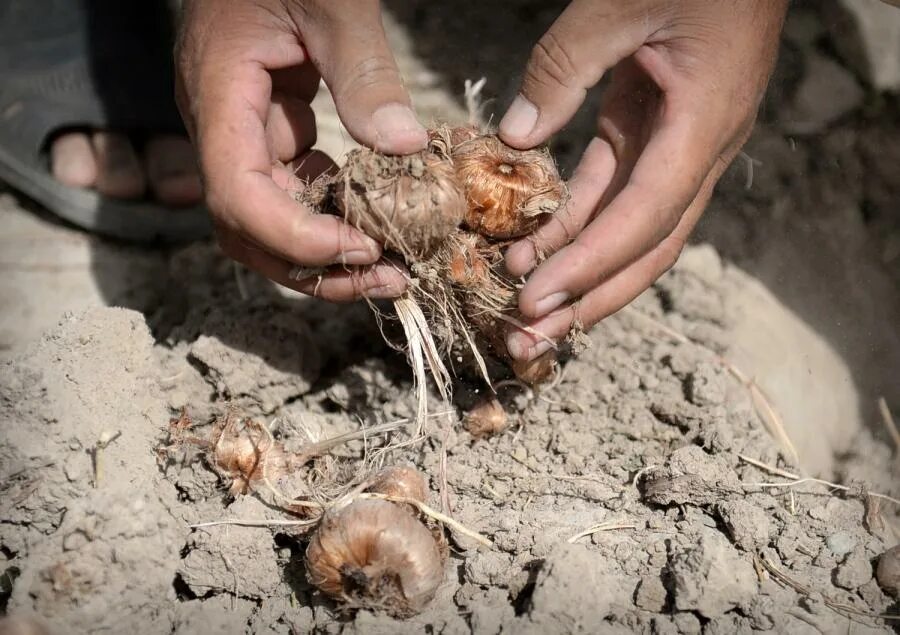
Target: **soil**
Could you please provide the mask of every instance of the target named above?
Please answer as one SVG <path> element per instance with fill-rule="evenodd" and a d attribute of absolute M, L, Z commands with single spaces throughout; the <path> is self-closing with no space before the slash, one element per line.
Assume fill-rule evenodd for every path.
<path fill-rule="evenodd" d="M 475 379 L 459 378 L 450 410 L 434 396 L 424 436 L 414 434 L 415 395 L 405 357 L 387 345 L 367 305 L 332 306 L 282 291 L 229 263 L 206 243 L 166 252 L 109 246 L 28 216 L 10 195 L 0 207 L 13 236 L 40 236 L 9 268 L 0 284 L 4 309 L 0 412 L 0 609 L 20 618 L 34 618 L 56 633 L 569 633 L 886 632 L 893 623 L 873 616 L 898 613 L 895 559 L 900 507 L 870 493 L 899 497 L 898 463 L 870 405 L 877 394 L 900 412 L 897 380 L 900 261 L 896 255 L 898 179 L 887 167 L 896 146 L 897 98 L 873 93 L 853 74 L 861 99 L 846 113 L 810 112 L 808 71 L 834 72 L 816 56 L 842 62 L 828 46 L 827 22 L 800 4 L 805 17 L 793 17 L 768 111 L 746 149 L 757 164 L 751 189 L 742 163 L 726 176 L 699 236 L 712 243 L 689 246 L 678 265 L 631 306 L 589 331 L 589 346 L 566 361 L 553 384 L 535 393 L 510 383 L 499 392 L 511 424 L 495 437 L 475 438 L 461 425 L 462 414 L 486 393 Z M 382 464 L 415 465 L 429 478 L 429 504 L 493 542 L 490 548 L 451 530 L 448 559 L 438 594 L 420 615 L 401 621 L 378 612 L 342 610 L 307 584 L 303 559 L 308 537 L 300 528 L 262 523 L 293 518 L 264 494 L 232 495 L 196 445 L 172 443 L 182 410 L 192 418 L 188 434 L 203 438 L 229 407 L 266 425 L 290 449 L 384 422 L 405 421 L 393 433 L 342 444 L 298 476 L 350 483 Z M 390 3 L 389 29 L 420 110 L 445 119 L 462 118 L 462 105 L 449 99 L 475 63 L 502 75 L 503 48 L 487 42 L 477 57 L 430 53 L 429 24 L 452 34 L 457 21 L 476 32 L 477 16 L 446 17 L 434 2 Z M 53 249 L 94 260 L 84 271 L 104 292 L 76 300 L 41 282 L 77 274 L 40 268 Z M 505 4 L 520 50 L 554 13 L 518 1 Z M 119 258 L 133 263 L 114 285 L 102 282 Z M 840 482 L 845 490 L 794 480 L 786 472 Z M 787 113 L 802 113 L 802 132 L 787 132 Z M 574 126 L 556 149 L 564 165 L 576 147 L 565 150 Z M 344 152 L 348 144 L 326 134 L 323 143 Z M 397 325 L 387 322 L 386 333 L 398 340 Z M 251 520 L 256 526 L 209 522 Z M 497 79 L 498 93 L 516 84 Z"/>

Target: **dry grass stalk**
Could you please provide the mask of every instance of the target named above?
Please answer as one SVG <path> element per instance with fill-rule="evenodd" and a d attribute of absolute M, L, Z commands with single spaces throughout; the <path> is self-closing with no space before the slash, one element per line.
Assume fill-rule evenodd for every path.
<path fill-rule="evenodd" d="M 603 523 L 597 524 L 587 528 L 568 538 L 566 542 L 572 545 L 582 538 L 601 532 L 628 529 L 636 529 L 637 525 L 630 523 L 623 523 L 620 521 L 608 521 Z"/>
<path fill-rule="evenodd" d="M 310 505 L 318 508 L 323 511 L 329 508 L 347 505 L 354 500 L 376 499 L 411 505 L 424 515 L 444 525 L 450 529 L 477 542 L 485 547 L 494 547 L 493 542 L 482 534 L 468 528 L 451 517 L 434 509 L 422 502 L 412 498 L 380 494 L 372 492 L 362 492 L 349 495 L 342 499 L 328 504 L 310 502 Z M 200 528 L 224 525 L 259 526 L 310 527 L 317 525 L 319 519 L 311 520 L 306 519 L 298 520 L 242 519 L 224 519 L 213 521 L 208 521 L 190 525 L 191 528 Z"/>
<path fill-rule="evenodd" d="M 767 555 L 761 553 L 755 557 L 758 565 L 762 567 L 776 580 L 802 594 L 807 596 L 816 595 L 820 597 L 825 604 L 834 610 L 848 617 L 860 617 L 891 621 L 900 620 L 900 615 L 879 614 L 861 610 L 851 605 L 838 601 L 804 585 L 790 576 L 773 563 Z"/>
<path fill-rule="evenodd" d="M 877 401 L 879 410 L 883 423 L 889 434 L 894 444 L 894 450 L 895 458 L 900 460 L 900 431 L 888 406 L 886 399 L 882 396 Z"/>
<path fill-rule="evenodd" d="M 853 493 L 858 489 L 812 477 L 804 477 L 761 462 L 741 454 L 737 458 L 767 472 L 792 480 L 784 483 L 743 483 L 745 488 L 790 488 L 807 483 L 819 484 L 836 490 Z M 860 493 L 864 496 L 880 499 L 891 503 L 900 507 L 900 499 L 875 492 L 865 490 Z"/>

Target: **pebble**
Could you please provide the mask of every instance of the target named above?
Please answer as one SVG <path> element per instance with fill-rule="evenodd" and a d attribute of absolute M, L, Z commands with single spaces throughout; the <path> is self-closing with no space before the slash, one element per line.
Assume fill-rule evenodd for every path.
<path fill-rule="evenodd" d="M 836 556 L 840 557 L 844 556 L 852 551 L 856 545 L 856 541 L 850 533 L 845 531 L 840 531 L 829 535 L 826 539 L 826 544 L 831 552 Z"/>

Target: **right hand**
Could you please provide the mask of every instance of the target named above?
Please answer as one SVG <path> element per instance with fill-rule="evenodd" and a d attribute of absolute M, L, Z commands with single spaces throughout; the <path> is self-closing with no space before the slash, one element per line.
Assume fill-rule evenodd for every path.
<path fill-rule="evenodd" d="M 428 135 L 416 118 L 384 34 L 378 0 L 185 0 L 182 24 L 176 49 L 177 101 L 198 154 L 208 203 L 224 253 L 280 284 L 333 301 L 399 296 L 406 288 L 406 277 L 393 265 L 381 260 L 381 245 L 335 216 L 313 213 L 293 200 L 286 190 L 289 185 L 334 169 L 334 162 L 321 152 L 310 150 L 316 140 L 316 121 L 310 105 L 322 77 L 329 88 L 341 120 L 355 141 L 389 154 L 406 154 L 424 149 Z M 335 264 L 326 274 L 296 281 L 289 275 L 296 265 L 318 267 Z"/>

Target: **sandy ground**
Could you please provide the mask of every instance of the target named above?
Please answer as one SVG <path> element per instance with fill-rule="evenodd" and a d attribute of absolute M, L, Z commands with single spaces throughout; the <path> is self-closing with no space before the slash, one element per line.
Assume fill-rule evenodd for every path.
<path fill-rule="evenodd" d="M 474 440 L 453 415 L 430 422 L 426 436 L 403 449 L 377 450 L 412 439 L 409 428 L 366 444 L 349 443 L 308 467 L 355 478 L 364 457 L 420 467 L 429 477 L 433 503 L 494 542 L 490 549 L 454 532 L 443 584 L 427 611 L 404 623 L 370 612 L 342 613 L 310 588 L 303 572 L 304 535 L 289 529 L 226 525 L 191 530 L 190 524 L 225 519 L 284 519 L 288 515 L 254 495 L 233 499 L 196 450 L 168 451 L 171 419 L 187 407 L 201 436 L 229 404 L 271 425 L 277 438 L 296 446 L 414 413 L 409 373 L 402 356 L 386 346 L 366 306 L 332 307 L 282 292 L 221 258 L 210 244 L 163 251 L 111 244 L 63 226 L 11 192 L 0 193 L 0 352 L 4 365 L 0 371 L 0 609 L 40 617 L 56 632 L 221 633 L 383 632 L 484 633 L 513 632 L 878 632 L 887 626 L 870 615 L 898 612 L 895 601 L 873 575 L 881 554 L 897 542 L 897 508 L 864 492 L 900 495 L 893 449 L 874 406 L 877 396 L 900 412 L 900 245 L 897 98 L 869 90 L 831 43 L 830 16 L 799 5 L 787 27 L 781 63 L 760 124 L 741 158 L 726 175 L 692 246 L 676 267 L 633 305 L 590 332 L 591 347 L 565 365 L 560 381 L 536 396 L 511 388 L 501 394 L 513 420 L 507 432 L 487 440 Z M 449 11 L 425 2 L 389 2 L 388 28 L 418 108 L 425 120 L 460 120 L 462 80 L 487 75 L 489 95 L 508 100 L 528 48 L 556 11 L 522 1 Z M 318 103 L 322 147 L 337 156 L 351 147 L 322 95 Z M 587 139 L 590 116 L 578 120 L 553 146 L 566 171 Z M 758 485 L 789 480 L 746 460 L 804 475 L 820 476 L 851 487 L 842 493 L 814 484 L 771 488 Z M 460 380 L 455 405 L 464 410 L 476 397 L 477 383 Z M 473 42 L 496 25 L 499 10 L 509 31 Z M 603 522 L 622 527 L 571 538 Z M 735 367 L 755 384 L 735 378 Z"/>

